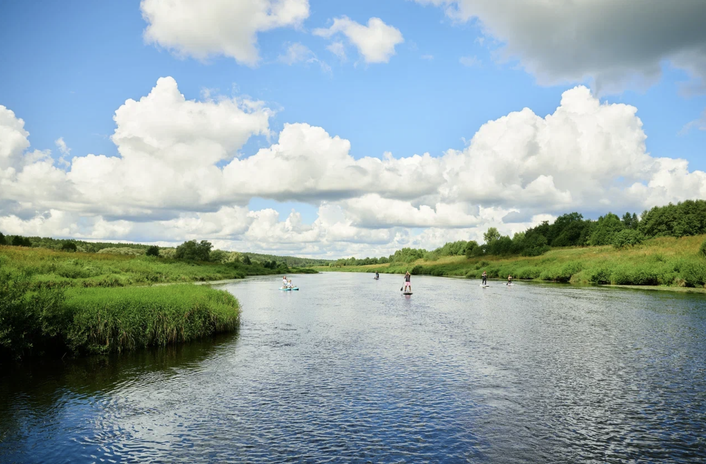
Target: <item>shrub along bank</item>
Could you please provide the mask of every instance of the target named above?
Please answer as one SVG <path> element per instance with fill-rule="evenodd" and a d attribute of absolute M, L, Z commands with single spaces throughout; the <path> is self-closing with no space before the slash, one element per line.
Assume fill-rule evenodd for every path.
<path fill-rule="evenodd" d="M 76 253 L 56 251 L 48 249 L 0 246 L 0 272 L 13 275 L 23 275 L 29 277 L 32 288 L 73 287 L 116 287 L 162 283 L 170 283 L 235 279 L 251 275 L 287 274 L 307 271 L 291 269 L 283 263 L 265 263 L 253 262 L 246 264 L 241 262 L 221 263 L 192 261 L 153 257 L 99 253 Z"/>
<path fill-rule="evenodd" d="M 484 270 L 492 278 L 506 279 L 508 275 L 520 279 L 587 284 L 639 285 L 655 285 L 671 287 L 703 287 L 706 283 L 706 246 L 701 246 L 706 240 L 704 235 L 679 238 L 663 237 L 647 240 L 639 245 L 628 247 L 600 246 L 552 249 L 542 256 L 505 258 L 494 256 L 487 256 L 480 258 L 468 258 L 461 256 L 449 256 L 434 260 L 419 259 L 411 263 L 392 263 L 377 265 L 330 268 L 323 267 L 319 270 L 394 273 L 402 274 L 408 271 L 414 275 L 459 276 L 479 279 Z"/>
<path fill-rule="evenodd" d="M 234 331 L 238 328 L 240 314 L 238 302 L 230 293 L 206 287 L 186 284 L 156 287 L 106 288 L 42 288 L 34 290 L 29 278 L 5 275 L 0 281 L 0 359 L 21 359 L 31 355 L 54 354 L 112 353 L 150 346 L 161 346 L 188 341 L 221 332 Z"/>

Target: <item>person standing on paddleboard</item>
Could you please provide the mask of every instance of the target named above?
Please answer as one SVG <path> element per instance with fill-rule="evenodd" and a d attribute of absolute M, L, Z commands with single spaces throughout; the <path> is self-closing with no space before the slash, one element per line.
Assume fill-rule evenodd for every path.
<path fill-rule="evenodd" d="M 511 285 L 512 283 L 512 279 L 513 279 L 511 275 L 508 275 L 508 280 L 507 285 Z"/>
<path fill-rule="evenodd" d="M 482 285 L 487 285 L 487 272 L 485 271 L 483 271 L 482 276 Z"/>
<path fill-rule="evenodd" d="M 407 271 L 404 278 L 404 292 L 407 292 L 407 288 L 409 288 L 409 292 L 413 291 L 412 290 L 411 285 L 411 276 L 409 272 Z"/>

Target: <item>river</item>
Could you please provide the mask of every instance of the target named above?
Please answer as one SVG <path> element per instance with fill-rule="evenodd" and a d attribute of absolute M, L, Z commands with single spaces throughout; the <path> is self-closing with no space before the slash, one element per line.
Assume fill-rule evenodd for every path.
<path fill-rule="evenodd" d="M 401 276 L 382 275 L 379 282 L 364 274 L 332 273 L 293 276 L 300 292 L 279 292 L 280 277 L 254 278 L 217 286 L 233 293 L 243 305 L 241 332 L 192 344 L 113 357 L 57 362 L 39 362 L 3 372 L 0 381 L 0 462 L 503 462 L 706 462 L 706 297 L 699 295 L 519 283 L 509 288 L 497 281 L 484 290 L 477 281 L 413 276 L 413 296 L 400 295 Z"/>

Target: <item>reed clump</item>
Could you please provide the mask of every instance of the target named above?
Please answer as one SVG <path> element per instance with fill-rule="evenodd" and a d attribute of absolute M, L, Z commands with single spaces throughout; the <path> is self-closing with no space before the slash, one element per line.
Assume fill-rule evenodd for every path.
<path fill-rule="evenodd" d="M 0 319 L 2 326 L 0 333 L 0 358 L 22 359 L 28 356 L 55 353 L 90 354 L 104 354 L 122 352 L 150 346 L 163 346 L 186 342 L 218 333 L 235 331 L 239 327 L 240 311 L 238 302 L 230 293 L 205 286 L 182 284 L 154 287 L 107 288 L 58 288 L 31 290 L 26 276 L 0 279 Z"/>
<path fill-rule="evenodd" d="M 67 347 L 74 352 L 105 353 L 126 351 L 149 346 L 161 346 L 186 342 L 214 334 L 236 330 L 239 324 L 240 314 L 238 302 L 231 294 L 204 286 L 188 285 L 173 285 L 160 287 L 147 287 L 71 289 L 66 292 L 65 310 L 71 317 L 63 333 Z"/>

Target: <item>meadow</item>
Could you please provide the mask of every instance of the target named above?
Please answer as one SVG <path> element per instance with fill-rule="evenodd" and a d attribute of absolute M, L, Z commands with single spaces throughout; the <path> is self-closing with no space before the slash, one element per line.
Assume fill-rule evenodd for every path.
<path fill-rule="evenodd" d="M 692 288 L 703 288 L 706 283 L 706 258 L 700 252 L 700 246 L 706 239 L 706 235 L 680 237 L 660 237 L 647 240 L 641 245 L 625 248 L 607 246 L 554 248 L 540 256 L 532 257 L 513 256 L 509 257 L 485 256 L 481 257 L 447 256 L 434 260 L 419 259 L 408 263 L 398 262 L 362 266 L 318 267 L 320 271 L 373 272 L 402 274 L 408 271 L 414 275 L 452 276 L 479 279 L 485 270 L 490 278 L 505 279 L 510 275 L 516 279 L 587 284 L 655 286 L 667 289 Z"/>
<path fill-rule="evenodd" d="M 243 278 L 249 275 L 264 275 L 310 271 L 278 267 L 268 268 L 257 262 L 247 265 L 240 262 L 225 263 L 190 261 L 141 255 L 137 256 L 121 254 L 65 252 L 41 248 L 33 248 L 9 246 L 0 246 L 0 274 L 23 275 L 29 278 L 33 288 L 70 287 L 118 287 L 164 283 L 178 283 L 212 281 Z"/>
<path fill-rule="evenodd" d="M 152 346 L 162 346 L 181 343 L 217 333 L 237 330 L 239 322 L 239 305 L 236 299 L 226 292 L 189 283 L 242 278 L 249 275 L 288 274 L 294 272 L 283 263 L 237 262 L 226 263 L 193 261 L 125 254 L 67 252 L 34 247 L 0 246 L 0 359 L 23 359 L 36 355 L 58 355 L 106 354 Z M 297 272 L 316 272 L 304 269 Z"/>

